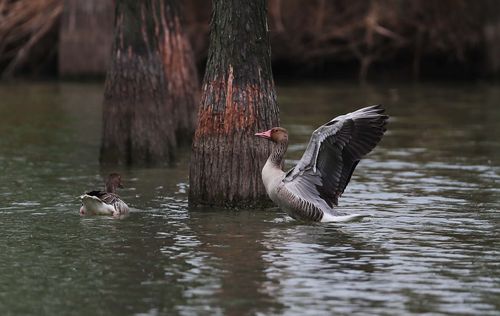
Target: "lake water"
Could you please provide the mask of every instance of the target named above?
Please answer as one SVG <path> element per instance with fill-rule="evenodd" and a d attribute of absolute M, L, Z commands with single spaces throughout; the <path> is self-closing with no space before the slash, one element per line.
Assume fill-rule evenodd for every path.
<path fill-rule="evenodd" d="M 279 209 L 233 211 L 218 209 L 189 210 L 187 203 L 189 150 L 183 150 L 176 168 L 121 168 L 126 187 L 120 193 L 124 200 L 137 210 L 123 220 L 100 217 L 81 218 L 78 214 L 80 203 L 77 197 L 84 191 L 102 186 L 101 174 L 110 172 L 98 165 L 101 118 L 102 84 L 65 83 L 0 85 L 0 315 L 392 315 L 500 315 L 500 86 L 489 84 L 387 84 L 367 87 L 337 82 L 299 82 L 278 86 L 282 125 L 290 129 L 289 165 L 299 159 L 313 129 L 335 116 L 373 103 L 384 103 L 391 117 L 387 134 L 373 153 L 360 163 L 340 203 L 342 210 L 372 215 L 361 222 L 343 224 L 307 224 L 295 222 Z"/>

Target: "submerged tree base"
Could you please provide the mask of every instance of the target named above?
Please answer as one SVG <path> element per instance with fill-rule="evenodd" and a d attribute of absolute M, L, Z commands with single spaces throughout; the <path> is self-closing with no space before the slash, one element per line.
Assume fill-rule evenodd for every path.
<path fill-rule="evenodd" d="M 171 164 L 174 160 L 178 142 L 189 143 L 194 130 L 197 101 L 198 81 L 191 50 L 188 42 L 181 28 L 177 0 L 155 0 L 147 1 L 117 0 L 115 36 L 111 65 L 107 71 L 103 112 L 103 131 L 100 160 L 102 163 L 152 165 Z"/>
<path fill-rule="evenodd" d="M 269 200 L 262 183 L 261 170 L 270 152 L 270 145 L 258 141 L 254 134 L 259 131 L 278 125 L 278 110 L 270 61 L 270 48 L 266 17 L 265 1 L 243 1 L 218 0 L 214 2 L 214 12 L 208 62 L 202 89 L 202 95 L 193 147 L 190 169 L 190 188 L 189 199 L 191 205 L 206 205 L 236 208 L 268 205 Z"/>

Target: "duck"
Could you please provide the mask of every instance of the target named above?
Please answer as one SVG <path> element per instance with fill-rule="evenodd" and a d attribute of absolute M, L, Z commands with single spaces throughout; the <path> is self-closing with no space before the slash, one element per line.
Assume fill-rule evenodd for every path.
<path fill-rule="evenodd" d="M 255 136 L 269 140 L 273 143 L 273 149 L 262 170 L 262 179 L 266 192 L 270 199 L 294 219 L 302 221 L 323 222 L 346 222 L 358 220 L 369 215 L 357 214 L 344 214 L 336 209 L 339 199 L 347 186 L 356 167 L 362 158 L 374 149 L 381 140 L 386 130 L 386 126 L 389 116 L 384 114 L 385 110 L 381 104 L 365 107 L 353 112 L 338 116 L 321 126 L 314 131 L 302 156 L 296 166 L 286 172 L 282 170 L 283 160 L 288 147 L 288 133 L 286 129 L 281 127 L 274 127 L 266 131 L 255 133 Z"/>
<path fill-rule="evenodd" d="M 105 187 L 104 191 L 96 190 L 88 192 L 80 196 L 82 204 L 80 211 L 80 216 L 91 215 L 110 215 L 114 217 L 119 217 L 129 213 L 129 207 L 116 193 L 116 188 L 123 188 L 123 186 L 120 174 L 116 173 L 110 173 L 105 182 Z"/>

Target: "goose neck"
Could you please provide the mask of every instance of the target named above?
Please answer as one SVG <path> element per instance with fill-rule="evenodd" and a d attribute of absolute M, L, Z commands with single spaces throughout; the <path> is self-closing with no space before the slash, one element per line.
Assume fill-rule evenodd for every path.
<path fill-rule="evenodd" d="M 281 168 L 284 156 L 287 150 L 288 145 L 288 141 L 283 141 L 281 142 L 275 143 L 273 150 L 269 158 L 269 159 L 273 164 L 274 165 L 280 168 Z"/>
<path fill-rule="evenodd" d="M 116 186 L 112 183 L 106 183 L 105 190 L 108 193 L 116 193 Z"/>

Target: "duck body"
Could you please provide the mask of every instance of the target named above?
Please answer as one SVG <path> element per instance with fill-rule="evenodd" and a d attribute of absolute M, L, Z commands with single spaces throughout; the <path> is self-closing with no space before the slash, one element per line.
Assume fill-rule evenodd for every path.
<path fill-rule="evenodd" d="M 82 205 L 80 209 L 80 214 L 85 215 L 106 215 L 117 216 L 127 214 L 129 211 L 128 205 L 123 201 L 115 194 L 109 193 L 102 191 L 92 191 L 88 192 L 80 197 L 82 201 Z"/>
<path fill-rule="evenodd" d="M 271 200 L 293 218 L 297 220 L 304 221 L 331 222 L 344 222 L 353 221 L 365 217 L 365 215 L 358 214 L 342 215 L 336 212 L 325 203 L 325 205 L 317 206 L 305 199 L 287 189 L 284 181 L 286 173 L 280 170 L 282 173 L 271 179 L 270 175 L 276 174 L 277 169 L 272 167 L 272 163 L 268 160 L 262 171 L 264 185 L 267 193 Z"/>
<path fill-rule="evenodd" d="M 117 187 L 123 187 L 121 183 L 121 177 L 117 174 L 110 174 L 106 182 L 105 191 L 90 191 L 80 196 L 82 203 L 80 210 L 80 215 L 105 215 L 117 217 L 123 215 L 129 214 L 129 207 L 115 192 Z"/>
<path fill-rule="evenodd" d="M 271 200 L 281 208 L 285 210 L 292 218 L 300 220 L 308 220 L 321 221 L 323 213 L 312 204 L 297 195 L 293 194 L 287 188 L 284 181 L 287 174 L 275 165 L 270 157 L 264 166 L 262 172 L 262 179 L 267 193 Z"/>
<path fill-rule="evenodd" d="M 388 116 L 381 114 L 385 111 L 379 104 L 337 117 L 315 130 L 307 147 L 301 159 L 297 165 L 286 173 L 281 169 L 283 158 L 288 145 L 288 133 L 284 128 L 278 127 L 254 135 L 274 141 L 274 148 L 262 170 L 262 179 L 267 193 L 271 200 L 284 210 L 294 219 L 305 221 L 328 222 L 343 222 L 356 220 L 366 216 L 359 214 L 342 214 L 333 207 L 338 205 L 338 200 L 347 185 L 356 166 L 361 158 L 373 149 L 383 136 Z"/>

